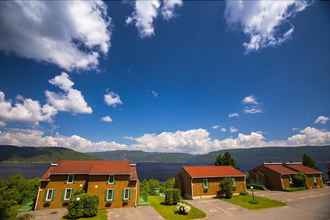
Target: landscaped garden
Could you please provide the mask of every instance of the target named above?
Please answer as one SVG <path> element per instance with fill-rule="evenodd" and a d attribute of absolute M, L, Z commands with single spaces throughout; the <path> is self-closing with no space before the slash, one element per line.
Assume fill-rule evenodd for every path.
<path fill-rule="evenodd" d="M 165 202 L 165 198 L 158 196 L 149 196 L 148 201 L 149 199 L 149 203 L 162 217 L 166 219 L 177 220 L 198 219 L 206 217 L 206 214 L 202 211 L 196 208 L 189 204 L 187 205 L 191 208 L 190 209 L 189 213 L 184 215 L 177 213 L 177 206 L 175 205 L 166 205 Z"/>
<path fill-rule="evenodd" d="M 244 208 L 251 209 L 258 209 L 269 208 L 285 206 L 286 204 L 282 202 L 275 200 L 270 199 L 265 197 L 254 196 L 254 200 L 252 196 L 247 194 L 248 195 L 244 195 L 234 196 L 230 198 L 223 198 L 223 200 L 229 202 L 233 204 L 238 205 Z"/>

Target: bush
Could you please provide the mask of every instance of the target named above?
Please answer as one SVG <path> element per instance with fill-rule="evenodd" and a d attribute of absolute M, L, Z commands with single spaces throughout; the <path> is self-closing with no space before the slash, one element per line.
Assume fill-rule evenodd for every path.
<path fill-rule="evenodd" d="M 67 218 L 72 219 L 74 219 L 82 217 L 89 217 L 96 216 L 97 214 L 99 201 L 97 196 L 91 196 L 85 193 L 80 193 L 82 194 L 74 194 L 74 195 L 70 200 L 69 204 L 67 208 L 68 209 L 68 213 Z"/>
<path fill-rule="evenodd" d="M 176 206 L 176 213 L 180 214 L 181 215 L 185 215 L 189 214 L 189 213 L 191 209 L 192 208 L 188 205 L 184 203 L 178 203 Z"/>
<path fill-rule="evenodd" d="M 305 187 L 305 175 L 303 173 L 299 173 L 294 175 L 292 181 L 293 179 L 293 185 L 296 187 Z"/>
<path fill-rule="evenodd" d="M 179 189 L 171 188 L 172 189 L 167 189 L 165 192 L 165 204 L 168 205 L 173 205 L 177 204 L 180 200 L 180 193 Z"/>
<path fill-rule="evenodd" d="M 226 198 L 231 198 L 233 194 L 233 182 L 231 178 L 224 178 L 220 183 L 221 195 L 225 197 Z"/>

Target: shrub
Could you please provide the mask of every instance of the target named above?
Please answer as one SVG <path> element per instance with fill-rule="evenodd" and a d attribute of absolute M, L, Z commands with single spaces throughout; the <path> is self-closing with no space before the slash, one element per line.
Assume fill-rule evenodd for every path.
<path fill-rule="evenodd" d="M 178 203 L 176 206 L 176 213 L 180 214 L 181 215 L 185 215 L 189 214 L 189 213 L 191 209 L 192 208 L 188 205 L 184 203 Z"/>
<path fill-rule="evenodd" d="M 180 200 L 180 193 L 179 189 L 171 188 L 172 189 L 167 189 L 165 192 L 165 204 L 169 205 L 173 205 L 177 204 Z"/>
<path fill-rule="evenodd" d="M 70 200 L 69 204 L 67 208 L 68 209 L 68 213 L 67 218 L 72 219 L 80 218 L 81 217 L 89 217 L 96 216 L 97 214 L 99 201 L 97 196 L 91 196 L 85 193 L 80 193 L 82 194 L 75 194 Z"/>
<path fill-rule="evenodd" d="M 299 173 L 294 175 L 292 181 L 293 179 L 293 185 L 296 187 L 304 187 L 305 185 L 305 175 L 303 173 Z"/>
<path fill-rule="evenodd" d="M 220 183 L 220 187 L 222 196 L 224 196 L 226 198 L 231 198 L 233 194 L 233 182 L 231 178 L 224 178 Z"/>

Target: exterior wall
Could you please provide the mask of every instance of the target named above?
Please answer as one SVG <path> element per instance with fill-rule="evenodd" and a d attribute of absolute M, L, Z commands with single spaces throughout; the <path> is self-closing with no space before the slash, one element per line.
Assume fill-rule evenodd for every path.
<path fill-rule="evenodd" d="M 200 198 L 215 197 L 219 196 L 219 192 L 221 189 L 219 185 L 220 183 L 224 178 L 207 178 L 208 180 L 208 187 L 207 191 L 204 191 L 203 184 L 203 179 L 205 178 L 194 178 L 192 181 L 192 189 L 193 193 L 192 197 L 195 199 L 196 198 Z M 246 191 L 246 188 L 245 177 L 233 177 L 235 180 L 236 185 L 235 189 L 234 194 L 238 194 L 241 192 Z"/>
<path fill-rule="evenodd" d="M 290 176 L 288 175 L 280 177 L 282 178 L 282 190 L 285 189 L 286 189 L 292 186 L 292 184 L 290 182 Z M 291 175 L 291 178 L 293 178 L 293 175 Z"/>
<path fill-rule="evenodd" d="M 187 199 L 192 199 L 192 190 L 191 188 L 192 184 L 191 177 L 183 170 L 177 174 L 175 178 L 175 186 L 180 189 L 181 193 L 182 196 Z"/>
<path fill-rule="evenodd" d="M 115 184 L 107 184 L 108 176 L 100 176 L 75 175 L 74 182 L 71 184 L 67 183 L 67 175 L 55 175 L 50 177 L 50 179 L 47 183 L 46 181 L 42 182 L 38 192 L 38 196 L 36 204 L 35 209 L 50 208 L 61 208 L 66 205 L 67 201 L 64 201 L 64 192 L 65 188 L 71 188 L 75 191 L 76 190 L 83 190 L 91 195 L 97 195 L 99 199 L 99 208 L 106 208 L 133 207 L 135 206 L 139 195 L 137 190 L 139 182 L 137 181 L 129 181 L 129 176 L 115 176 Z M 106 189 L 114 189 L 115 194 L 114 199 L 112 203 L 106 204 L 105 200 L 106 194 Z M 46 194 L 48 189 L 55 189 L 55 195 L 50 203 L 45 201 Z M 122 193 L 125 187 L 130 189 L 130 196 L 128 202 L 123 202 L 122 197 Z M 48 206 L 44 205 L 48 203 Z"/>
<path fill-rule="evenodd" d="M 136 205 L 137 197 L 137 191 L 136 187 L 137 185 L 135 181 L 129 181 L 129 176 L 115 176 L 115 184 L 108 184 L 107 182 L 108 176 L 91 176 L 89 177 L 87 193 L 91 195 L 96 195 L 99 199 L 99 208 L 112 208 L 129 207 L 133 207 Z M 114 197 L 112 202 L 106 202 L 106 189 L 114 189 Z M 125 188 L 130 188 L 130 193 L 129 200 L 124 202 L 122 196 L 122 194 Z"/>
<path fill-rule="evenodd" d="M 252 180 L 252 181 L 256 181 L 259 180 L 259 184 L 260 183 L 264 185 L 269 189 L 272 190 L 283 190 L 286 184 L 287 184 L 287 180 L 282 181 L 282 177 L 281 175 L 266 168 L 262 166 L 255 168 L 254 170 L 250 172 Z"/>
<path fill-rule="evenodd" d="M 306 188 L 310 189 L 313 188 L 321 188 L 323 185 L 321 177 L 321 175 L 319 174 L 310 175 L 312 174 L 308 175 L 306 175 L 306 179 L 305 182 Z M 313 177 L 317 178 L 316 179 L 316 183 L 314 183 L 314 179 Z"/>
<path fill-rule="evenodd" d="M 38 196 L 38 200 L 36 205 L 36 209 L 49 208 L 60 208 L 64 206 L 65 206 L 66 201 L 64 201 L 64 192 L 65 188 L 71 188 L 74 190 L 84 190 L 87 185 L 87 181 L 88 177 L 85 175 L 75 175 L 74 182 L 72 183 L 67 183 L 67 175 L 58 175 L 54 176 L 51 176 L 49 182 L 42 182 L 41 187 L 40 185 Z M 45 201 L 46 195 L 48 189 L 54 189 L 55 191 L 53 199 L 50 203 Z"/>

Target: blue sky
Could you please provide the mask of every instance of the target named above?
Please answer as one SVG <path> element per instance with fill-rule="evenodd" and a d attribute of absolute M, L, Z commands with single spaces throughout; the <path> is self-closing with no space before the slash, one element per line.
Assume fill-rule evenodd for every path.
<path fill-rule="evenodd" d="M 31 5 L 20 2 L 3 2 L 0 20 L 2 32 L 7 34 L 1 37 L 0 50 L 0 63 L 2 67 L 0 78 L 0 131 L 0 143 L 37 146 L 62 146 L 81 151 L 97 151 L 121 149 L 136 149 L 148 151 L 204 153 L 219 149 L 274 146 L 318 145 L 330 144 L 330 136 L 328 118 L 330 114 L 330 65 L 329 61 L 330 49 L 330 6 L 329 2 L 309 1 L 284 1 L 280 4 L 269 1 L 243 2 L 241 7 L 235 1 L 185 2 L 178 0 L 150 0 L 141 5 L 139 1 L 126 2 L 83 2 L 77 5 L 69 2 L 60 4 L 40 2 Z M 56 23 L 43 10 L 51 8 L 58 19 Z M 9 15 L 10 10 L 24 12 L 17 19 Z M 27 103 L 29 99 L 39 104 L 32 107 Z M 97 14 L 88 10 L 97 6 Z M 110 93 L 110 102 L 104 99 Z M 228 117 L 235 112 L 235 117 Z"/>

